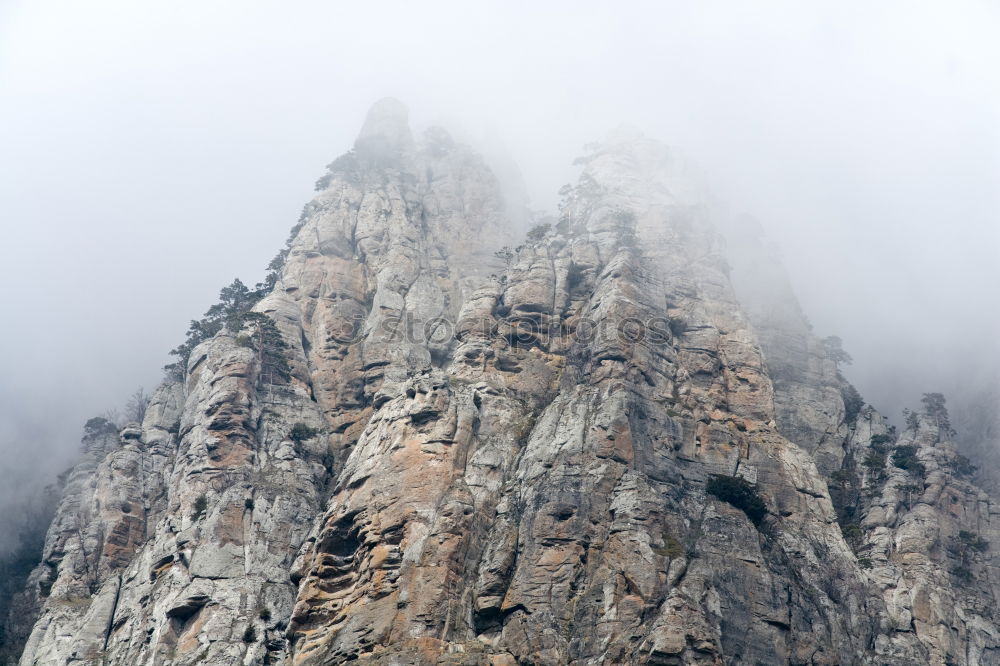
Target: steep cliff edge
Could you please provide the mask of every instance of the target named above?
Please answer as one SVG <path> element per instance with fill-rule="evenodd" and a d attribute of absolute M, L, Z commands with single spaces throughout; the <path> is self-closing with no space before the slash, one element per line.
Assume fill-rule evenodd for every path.
<path fill-rule="evenodd" d="M 438 129 L 414 139 L 400 103 L 385 99 L 374 107 L 352 151 L 331 164 L 296 228 L 272 290 L 244 315 L 192 350 L 181 377 L 160 387 L 142 424 L 112 432 L 93 426 L 84 459 L 73 471 L 31 584 L 43 606 L 21 664 L 496 664 L 1000 664 L 1000 637 L 991 584 L 995 581 L 993 501 L 969 482 L 933 404 L 898 434 L 869 406 L 854 405 L 828 348 L 809 333 L 780 273 L 763 251 L 732 255 L 696 180 L 668 148 L 627 130 L 616 132 L 584 157 L 581 180 L 567 192 L 558 220 L 538 227 L 516 248 L 499 186 L 481 159 Z M 765 288 L 742 289 L 753 278 Z"/>

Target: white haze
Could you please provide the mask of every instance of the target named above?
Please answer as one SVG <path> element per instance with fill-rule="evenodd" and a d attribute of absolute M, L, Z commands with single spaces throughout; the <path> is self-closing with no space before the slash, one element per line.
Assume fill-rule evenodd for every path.
<path fill-rule="evenodd" d="M 996 305 L 1000 273 L 1000 12 L 996 3 L 828 2 L 483 3 L 181 2 L 30 1 L 0 3 L 0 290 L 4 314 L 0 334 L 0 484 L 66 465 L 77 446 L 84 420 L 122 402 L 137 385 L 153 388 L 189 320 L 200 315 L 234 276 L 254 282 L 283 242 L 325 164 L 349 148 L 370 103 L 389 94 L 408 103 L 414 125 L 444 124 L 475 146 L 518 163 L 534 208 L 552 209 L 560 186 L 576 177 L 571 163 L 585 144 L 625 121 L 679 148 L 702 165 L 731 209 L 752 213 L 779 244 L 800 298 L 819 335 L 839 334 L 856 362 L 847 372 L 868 399 L 893 414 L 924 392 L 996 383 L 1000 320 Z"/>

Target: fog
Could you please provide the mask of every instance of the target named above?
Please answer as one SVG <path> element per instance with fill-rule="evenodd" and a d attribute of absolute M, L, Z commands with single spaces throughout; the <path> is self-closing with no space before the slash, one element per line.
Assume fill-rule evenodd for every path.
<path fill-rule="evenodd" d="M 624 121 L 678 148 L 700 164 L 729 208 L 755 215 L 778 246 L 816 334 L 840 336 L 855 362 L 846 372 L 870 402 L 894 415 L 926 391 L 978 393 L 998 383 L 1000 323 L 996 305 L 1000 272 L 1000 10 L 995 3 L 826 2 L 546 3 L 111 2 L 33 1 L 0 3 L 0 286 L 4 313 L 0 336 L 0 486 L 60 470 L 72 459 L 84 420 L 123 403 L 136 386 L 155 387 L 169 351 L 234 276 L 254 283 L 282 243 L 326 164 L 350 147 L 370 103 L 389 94 L 407 102 L 415 127 L 441 123 L 503 164 L 517 163 L 534 209 L 553 209 L 560 185 L 574 180 L 581 147 Z"/>

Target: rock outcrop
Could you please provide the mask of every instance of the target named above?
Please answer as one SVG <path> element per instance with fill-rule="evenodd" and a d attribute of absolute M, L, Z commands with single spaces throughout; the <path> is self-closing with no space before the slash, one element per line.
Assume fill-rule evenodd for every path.
<path fill-rule="evenodd" d="M 616 132 L 581 159 L 582 176 L 566 194 L 559 218 L 537 227 L 518 246 L 500 187 L 482 159 L 438 129 L 414 138 L 400 103 L 387 99 L 374 106 L 353 150 L 332 163 L 295 229 L 275 287 L 252 308 L 260 316 L 235 322 L 193 350 L 181 377 L 160 386 L 142 425 L 87 434 L 87 453 L 71 475 L 32 585 L 44 604 L 21 664 L 445 664 L 1000 664 L 1000 624 L 992 589 L 999 579 L 990 543 L 999 543 L 992 500 L 972 483 L 933 404 L 898 433 L 872 408 L 857 402 L 828 345 L 813 336 L 773 258 L 742 222 L 717 213 L 691 169 L 666 147 L 627 129 Z M 278 352 L 262 343 L 266 325 L 280 333 Z"/>

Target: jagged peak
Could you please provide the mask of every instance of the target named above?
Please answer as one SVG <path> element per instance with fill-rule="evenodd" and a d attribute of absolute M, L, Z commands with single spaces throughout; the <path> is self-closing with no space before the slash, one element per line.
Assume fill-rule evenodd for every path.
<path fill-rule="evenodd" d="M 603 142 L 606 146 L 645 143 L 662 149 L 667 148 L 666 144 L 650 138 L 637 127 L 629 124 L 621 124 L 608 132 Z"/>
<path fill-rule="evenodd" d="M 607 154 L 632 154 L 653 155 L 662 160 L 669 160 L 673 152 L 671 147 L 661 141 L 650 137 L 633 125 L 622 124 L 610 130 L 600 139 L 585 145 L 586 155 L 578 159 L 579 163 L 584 163 L 596 157 Z"/>
<path fill-rule="evenodd" d="M 394 148 L 402 148 L 412 143 L 413 139 L 408 120 L 408 108 L 396 98 L 386 97 L 375 102 L 369 110 L 355 145 L 381 139 Z"/>
<path fill-rule="evenodd" d="M 996 649 L 991 542 L 1000 543 L 995 504 L 965 481 L 973 467 L 940 445 L 942 412 L 897 435 L 871 407 L 844 421 L 845 381 L 795 309 L 775 326 L 754 328 L 729 289 L 706 206 L 680 153 L 627 127 L 588 150 L 580 186 L 569 190 L 565 234 L 544 224 L 516 252 L 507 247 L 495 178 L 471 150 L 432 128 L 415 147 L 403 104 L 390 98 L 373 105 L 353 152 L 337 159 L 278 260 L 266 301 L 237 281 L 222 298 L 237 314 L 192 327 L 209 335 L 180 376 L 157 391 L 143 423 L 119 429 L 103 417 L 88 421 L 87 456 L 68 478 L 67 493 L 30 582 L 33 602 L 42 609 L 22 663 L 62 663 L 101 654 L 109 663 L 153 660 L 199 641 L 195 659 L 216 663 L 241 650 L 249 662 L 339 662 L 368 657 L 385 664 L 422 650 L 432 662 L 466 649 L 472 660 L 624 663 L 687 660 L 694 650 L 714 662 L 782 663 L 815 653 L 823 663 L 982 663 Z M 792 300 L 757 242 L 741 273 L 761 272 L 759 288 Z M 732 627 L 688 599 L 705 598 L 743 620 Z M 226 329 L 227 321 L 245 317 L 250 293 L 258 333 Z M 428 559 L 405 562 L 427 534 Z M 558 616 L 572 604 L 576 637 Z M 944 397 L 923 402 L 943 411 Z M 614 623 L 590 621 L 613 612 Z M 585 590 L 610 590 L 598 600 Z"/>
<path fill-rule="evenodd" d="M 584 147 L 586 153 L 574 162 L 583 167 L 583 177 L 597 182 L 613 191 L 618 191 L 637 201 L 650 199 L 657 202 L 690 205 L 707 203 L 713 198 L 702 169 L 679 150 L 647 135 L 634 126 L 623 124 L 609 131 L 601 140 L 589 143 Z"/>

